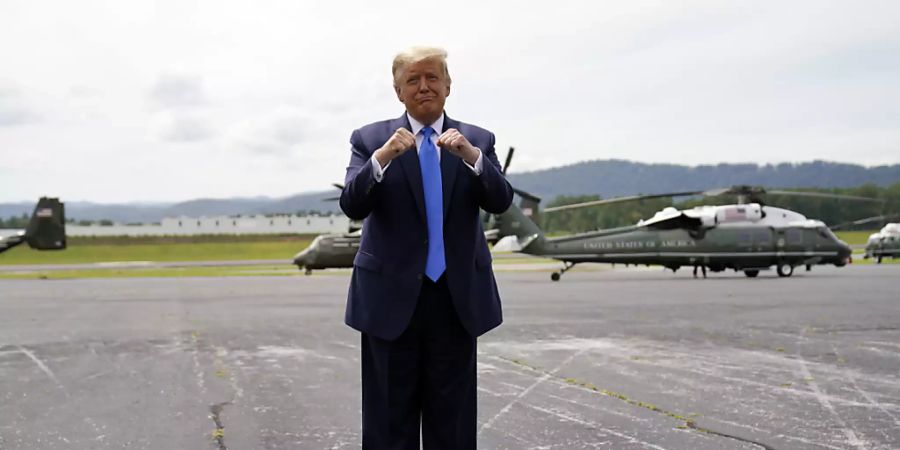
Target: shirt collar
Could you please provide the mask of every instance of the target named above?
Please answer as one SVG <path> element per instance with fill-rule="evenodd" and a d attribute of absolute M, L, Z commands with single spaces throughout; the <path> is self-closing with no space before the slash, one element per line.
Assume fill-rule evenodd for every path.
<path fill-rule="evenodd" d="M 408 119 L 411 126 L 411 130 L 414 135 L 418 135 L 421 130 L 426 126 L 415 119 L 407 112 Z M 445 118 L 443 112 L 437 120 L 430 125 L 433 129 L 436 135 L 440 135 L 443 129 L 443 124 Z"/>

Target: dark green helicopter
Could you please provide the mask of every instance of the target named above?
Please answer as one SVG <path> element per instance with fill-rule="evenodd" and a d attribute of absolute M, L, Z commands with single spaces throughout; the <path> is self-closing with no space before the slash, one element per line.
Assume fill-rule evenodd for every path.
<path fill-rule="evenodd" d="M 311 242 L 309 246 L 294 256 L 293 263 L 308 276 L 314 270 L 320 270 L 330 268 L 351 268 L 360 245 L 361 235 L 361 229 L 352 230 L 347 233 L 336 233 L 319 235 Z M 484 233 L 489 242 L 495 242 L 497 238 L 497 230 L 489 230 Z"/>
<path fill-rule="evenodd" d="M 26 242 L 31 248 L 38 250 L 61 250 L 66 248 L 64 204 L 57 198 L 41 197 L 37 203 L 26 229 L 6 238 L 0 237 L 0 253 Z"/>
<path fill-rule="evenodd" d="M 698 207 L 684 210 L 668 207 L 635 225 L 552 238 L 546 237 L 535 221 L 539 212 L 539 198 L 517 189 L 522 201 L 494 219 L 499 235 L 507 240 L 512 239 L 511 247 L 517 252 L 556 259 L 564 263 L 564 267 L 550 276 L 553 281 L 558 281 L 563 273 L 580 263 L 590 262 L 635 265 L 660 265 L 675 271 L 684 266 L 702 269 L 705 277 L 707 268 L 714 272 L 732 269 L 752 278 L 774 265 L 780 277 L 791 277 L 795 267 L 804 266 L 809 270 L 815 264 L 832 264 L 839 267 L 851 262 L 851 248 L 837 237 L 823 222 L 809 219 L 797 212 L 765 205 L 760 198 L 765 194 L 793 195 L 871 201 L 881 201 L 875 199 L 842 195 L 788 191 L 774 191 L 752 186 L 736 186 L 731 188 L 708 191 L 683 192 L 633 196 L 589 202 L 544 209 L 544 213 L 568 209 L 664 197 L 738 195 L 738 204 Z"/>
<path fill-rule="evenodd" d="M 309 246 L 295 255 L 292 262 L 307 275 L 311 274 L 313 270 L 320 270 L 328 268 L 349 268 L 353 266 L 353 262 L 360 244 L 361 229 L 351 230 L 346 233 L 335 233 L 319 235 L 311 242 Z"/>

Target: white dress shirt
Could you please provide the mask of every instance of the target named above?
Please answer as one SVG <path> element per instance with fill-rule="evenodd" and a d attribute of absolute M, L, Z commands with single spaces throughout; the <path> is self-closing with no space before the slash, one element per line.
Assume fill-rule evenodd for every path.
<path fill-rule="evenodd" d="M 421 147 L 424 137 L 420 132 L 425 126 L 407 113 L 407 116 L 411 126 L 412 132 L 415 135 L 417 151 L 421 152 Z M 438 161 L 440 161 L 440 148 L 437 144 L 438 139 L 443 128 L 444 118 L 443 112 L 440 116 L 431 126 L 434 131 L 431 136 L 432 142 L 438 153 Z M 391 164 L 391 160 L 382 168 L 376 159 L 372 156 L 371 161 L 374 171 L 374 175 L 376 182 L 381 182 L 385 172 Z M 481 150 L 478 149 L 479 155 L 474 165 L 470 165 L 464 160 L 465 165 L 471 169 L 476 175 L 480 175 L 483 170 L 483 160 Z"/>

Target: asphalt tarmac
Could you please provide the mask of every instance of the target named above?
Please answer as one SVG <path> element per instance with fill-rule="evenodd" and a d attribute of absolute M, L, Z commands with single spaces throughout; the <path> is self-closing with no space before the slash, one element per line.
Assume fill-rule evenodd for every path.
<path fill-rule="evenodd" d="M 900 265 L 801 270 L 788 280 L 764 272 L 755 280 L 731 272 L 696 280 L 688 273 L 646 269 L 568 272 L 559 283 L 550 282 L 548 272 L 498 272 L 506 323 L 479 340 L 479 449 L 900 449 Z M 304 277 L 266 277 L 0 281 L 0 449 L 354 449 L 360 442 L 359 334 L 343 325 L 343 308 L 348 278 L 345 271 Z"/>

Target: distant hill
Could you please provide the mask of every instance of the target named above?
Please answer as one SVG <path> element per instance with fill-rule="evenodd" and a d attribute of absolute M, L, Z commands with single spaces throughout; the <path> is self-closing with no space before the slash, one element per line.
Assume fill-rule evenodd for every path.
<path fill-rule="evenodd" d="M 561 195 L 579 195 L 596 194 L 606 198 L 627 195 L 710 189 L 742 184 L 784 188 L 814 187 L 819 188 L 838 188 L 853 187 L 868 183 L 884 186 L 900 182 L 900 165 L 880 166 L 868 168 L 858 165 L 820 161 L 791 164 L 787 163 L 774 165 L 728 164 L 689 166 L 670 164 L 649 164 L 618 160 L 596 160 L 531 172 L 510 174 L 509 179 L 517 187 L 549 200 Z"/>
<path fill-rule="evenodd" d="M 323 199 L 339 195 L 337 190 L 319 192 L 305 193 L 282 198 L 257 197 L 249 198 L 199 199 L 169 204 L 103 204 L 88 202 L 65 201 L 67 219 L 86 220 L 96 220 L 107 219 L 124 223 L 147 223 L 158 222 L 164 217 L 267 214 L 288 214 L 304 211 L 339 212 L 338 202 L 327 202 Z M 0 203 L 0 217 L 19 216 L 32 213 L 35 202 L 20 202 L 18 203 Z"/>
<path fill-rule="evenodd" d="M 596 160 L 531 172 L 509 174 L 509 178 L 515 186 L 540 196 L 548 201 L 560 195 L 576 195 L 597 194 L 606 198 L 632 194 L 707 189 L 742 184 L 784 188 L 813 187 L 824 188 L 853 187 L 868 183 L 884 186 L 900 182 L 900 164 L 887 166 L 867 167 L 857 165 L 819 161 L 791 164 L 764 165 L 744 164 L 725 164 L 694 166 L 637 163 L 621 160 Z M 218 199 L 197 199 L 171 204 L 102 204 L 86 202 L 66 202 L 67 217 L 79 220 L 94 220 L 107 219 L 119 222 L 159 222 L 163 217 L 186 216 L 291 213 L 314 210 L 338 212 L 338 202 L 326 202 L 322 199 L 338 195 L 336 190 L 318 192 L 304 193 L 282 198 L 258 197 Z M 35 202 L 0 203 L 0 217 L 6 218 L 31 213 Z"/>

